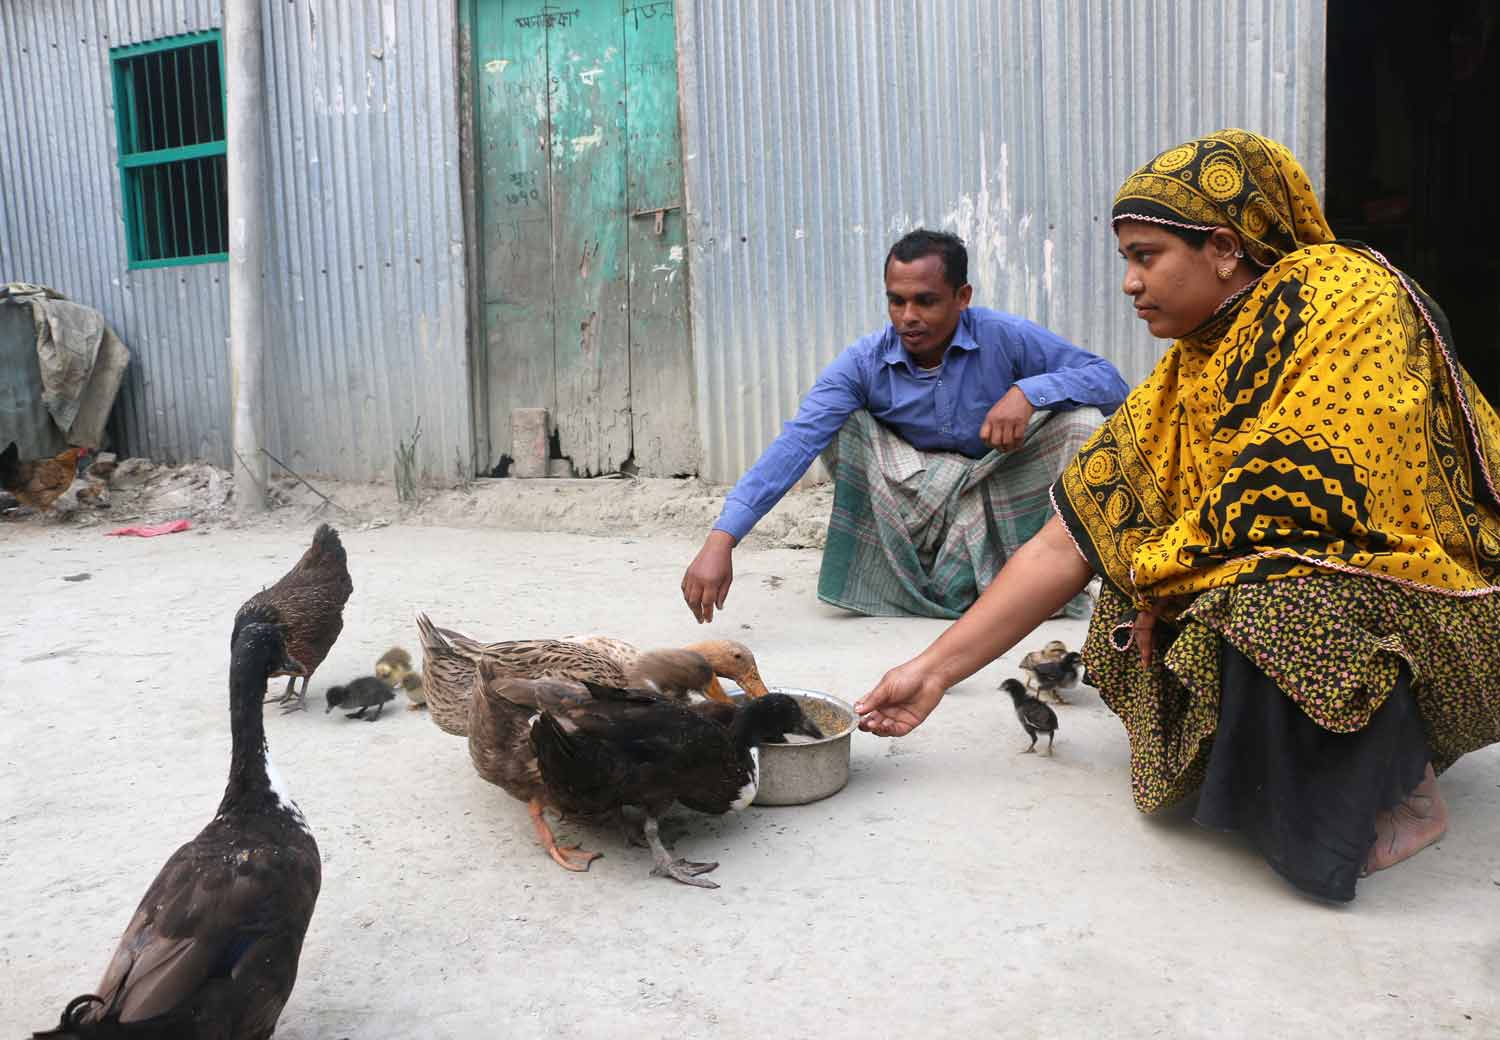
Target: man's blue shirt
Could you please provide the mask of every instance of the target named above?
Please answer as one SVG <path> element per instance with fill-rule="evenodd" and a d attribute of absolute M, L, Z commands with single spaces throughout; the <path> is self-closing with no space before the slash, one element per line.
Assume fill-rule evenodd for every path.
<path fill-rule="evenodd" d="M 893 326 L 867 336 L 845 349 L 821 374 L 803 400 L 797 414 L 730 492 L 716 527 L 741 540 L 803 474 L 855 409 L 864 409 L 920 451 L 957 452 L 976 459 L 991 450 L 978 436 L 989 409 L 1013 386 L 1019 386 L 1030 403 L 1038 409 L 1061 410 L 1093 405 L 1108 416 L 1123 402 L 1128 389 L 1114 366 L 1029 320 L 986 308 L 965 308 L 940 368 L 923 372 L 911 360 Z"/>

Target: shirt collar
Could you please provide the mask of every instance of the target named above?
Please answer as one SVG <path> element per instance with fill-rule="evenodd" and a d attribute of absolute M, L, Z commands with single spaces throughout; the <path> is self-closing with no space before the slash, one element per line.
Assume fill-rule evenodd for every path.
<path fill-rule="evenodd" d="M 911 372 L 915 367 L 895 330 L 893 325 L 888 325 L 887 332 L 888 343 L 882 355 L 882 361 L 888 365 L 904 365 Z M 974 338 L 970 324 L 969 309 L 965 308 L 961 315 L 948 350 L 973 351 L 980 347 Z"/>

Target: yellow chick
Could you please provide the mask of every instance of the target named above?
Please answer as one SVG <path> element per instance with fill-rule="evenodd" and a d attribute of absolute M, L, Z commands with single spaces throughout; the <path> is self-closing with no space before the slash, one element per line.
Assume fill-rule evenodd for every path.
<path fill-rule="evenodd" d="M 426 700 L 422 677 L 419 669 L 414 668 L 410 654 L 402 647 L 392 647 L 384 653 L 376 663 L 374 674 L 394 686 L 401 688 L 411 702 L 409 706 L 410 710 L 418 710 L 425 706 Z"/>

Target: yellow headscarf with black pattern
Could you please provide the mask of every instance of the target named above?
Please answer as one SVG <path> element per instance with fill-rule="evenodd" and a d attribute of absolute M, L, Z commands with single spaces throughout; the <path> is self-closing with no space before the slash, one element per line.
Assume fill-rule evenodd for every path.
<path fill-rule="evenodd" d="M 1373 249 L 1335 241 L 1305 172 L 1286 148 L 1259 135 L 1231 128 L 1168 150 L 1128 178 L 1116 198 L 1113 221 L 1141 220 L 1194 229 L 1234 228 L 1263 275 L 1191 334 L 1173 343 L 1153 371 L 1068 466 L 1054 488 L 1053 503 L 1093 568 L 1137 604 L 1174 612 L 1184 598 L 1213 587 L 1338 570 L 1367 574 L 1446 594 L 1477 595 L 1500 590 L 1500 495 L 1500 419 L 1449 351 L 1446 321 L 1431 299 Z"/>

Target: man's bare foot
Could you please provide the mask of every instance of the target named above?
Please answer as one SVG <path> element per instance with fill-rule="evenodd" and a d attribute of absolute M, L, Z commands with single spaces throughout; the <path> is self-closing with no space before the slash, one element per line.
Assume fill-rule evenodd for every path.
<path fill-rule="evenodd" d="M 1442 838 L 1446 830 L 1447 811 L 1430 763 L 1423 780 L 1401 805 L 1379 814 L 1376 821 L 1376 842 L 1368 857 L 1364 873 L 1369 874 L 1392 866 L 1412 856 Z"/>

